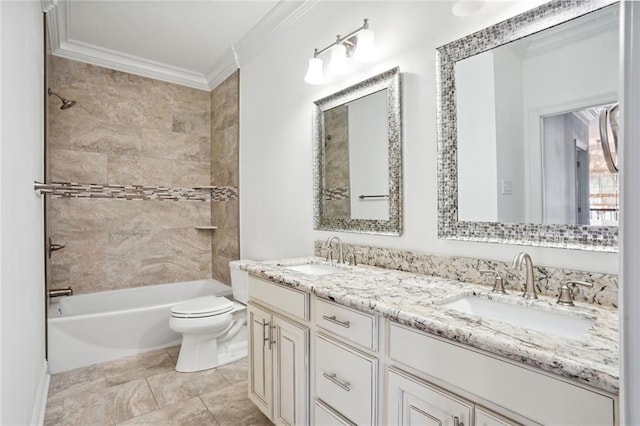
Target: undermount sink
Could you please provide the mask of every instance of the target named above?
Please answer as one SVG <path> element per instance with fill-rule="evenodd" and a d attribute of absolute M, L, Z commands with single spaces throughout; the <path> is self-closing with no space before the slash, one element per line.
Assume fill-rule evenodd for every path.
<path fill-rule="evenodd" d="M 327 264 L 315 263 L 306 263 L 297 265 L 285 266 L 286 270 L 287 269 L 306 274 L 313 275 L 327 275 L 337 273 L 345 272 L 345 270 L 341 268 L 331 265 Z"/>
<path fill-rule="evenodd" d="M 581 317 L 558 312 L 547 311 L 512 303 L 475 296 L 463 296 L 443 304 L 440 306 L 467 314 L 502 322 L 532 330 L 567 338 L 577 338 L 587 333 L 594 323 L 594 319 Z"/>

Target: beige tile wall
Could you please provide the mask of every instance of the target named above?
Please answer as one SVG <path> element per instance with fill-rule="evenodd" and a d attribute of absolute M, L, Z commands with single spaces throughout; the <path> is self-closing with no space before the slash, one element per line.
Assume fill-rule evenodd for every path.
<path fill-rule="evenodd" d="M 211 92 L 211 185 L 238 187 L 238 181 L 239 159 L 238 155 L 239 137 L 238 129 L 239 105 L 239 71 L 236 72 Z M 232 200 L 212 202 L 212 215 L 213 223 L 219 227 L 213 234 L 212 249 L 213 277 L 222 282 L 230 284 L 229 261 L 239 258 L 239 207 L 237 198 Z"/>
<path fill-rule="evenodd" d="M 66 97 L 78 101 L 73 108 L 63 111 L 57 98 L 49 97 L 50 131 L 48 139 L 49 164 L 51 180 L 85 183 L 136 184 L 180 186 L 208 185 L 211 180 L 212 131 L 211 112 L 212 98 L 211 93 L 52 56 L 50 74 L 51 88 Z M 66 244 L 66 249 L 53 253 L 51 287 L 72 286 L 76 293 L 83 293 L 212 277 L 212 259 L 212 236 L 210 232 L 197 231 L 192 227 L 211 223 L 212 209 L 209 202 L 148 200 L 142 201 L 79 199 L 52 199 L 48 204 L 50 227 L 49 233 L 55 243 Z M 237 185 L 237 145 L 233 165 Z"/>

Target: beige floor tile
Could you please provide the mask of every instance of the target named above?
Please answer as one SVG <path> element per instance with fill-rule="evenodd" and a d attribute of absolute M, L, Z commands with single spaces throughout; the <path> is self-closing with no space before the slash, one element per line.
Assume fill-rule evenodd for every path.
<path fill-rule="evenodd" d="M 229 383 L 233 384 L 244 381 L 248 380 L 248 370 L 247 357 L 239 360 L 216 368 L 225 378 Z"/>
<path fill-rule="evenodd" d="M 172 371 L 148 377 L 146 378 L 160 407 L 164 407 L 170 405 L 196 397 L 213 391 L 228 386 L 229 384 L 222 374 L 215 369 L 212 369 L 194 373 L 180 373 Z"/>
<path fill-rule="evenodd" d="M 63 415 L 64 411 L 63 406 L 63 400 L 58 400 L 60 401 L 47 402 L 45 414 L 45 424 L 47 420 L 52 421 L 56 419 L 61 419 Z"/>
<path fill-rule="evenodd" d="M 140 379 L 108 388 L 100 392 L 76 395 L 65 399 L 63 422 L 64 426 L 91 425 L 111 425 L 153 411 L 158 407 L 145 379 Z"/>
<path fill-rule="evenodd" d="M 247 382 L 245 381 L 212 392 L 201 396 L 202 401 L 213 414 L 216 419 L 221 426 L 252 425 L 272 425 L 265 415 L 248 399 L 247 392 Z"/>
<path fill-rule="evenodd" d="M 172 346 L 174 347 L 165 348 L 165 349 L 169 356 L 173 359 L 174 363 L 177 363 L 178 358 L 181 346 Z"/>
<path fill-rule="evenodd" d="M 186 426 L 217 426 L 218 424 L 213 416 L 207 409 L 200 399 L 196 397 L 186 401 L 168 406 L 144 415 L 126 421 L 122 423 L 117 423 L 120 425 L 157 425 Z"/>
<path fill-rule="evenodd" d="M 79 393 L 84 393 L 101 390 L 107 387 L 102 366 L 98 364 L 52 375 L 50 383 L 48 402 L 49 404 L 61 401 L 67 397 Z"/>
<path fill-rule="evenodd" d="M 164 349 L 155 351 L 149 352 L 124 358 L 103 364 L 107 384 L 111 386 L 157 374 L 175 369 L 175 363 Z"/>

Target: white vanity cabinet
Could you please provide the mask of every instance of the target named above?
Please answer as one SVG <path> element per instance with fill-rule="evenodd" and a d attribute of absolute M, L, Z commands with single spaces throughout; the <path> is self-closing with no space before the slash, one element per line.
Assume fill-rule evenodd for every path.
<path fill-rule="evenodd" d="M 335 413 L 348 424 L 365 425 L 378 425 L 378 381 L 380 362 L 378 358 L 378 317 L 339 305 L 316 297 L 313 301 L 313 323 L 316 329 L 313 354 L 315 411 L 314 416 L 314 423 L 321 426 L 329 413 Z"/>
<path fill-rule="evenodd" d="M 249 397 L 276 425 L 408 425 L 488 426 L 543 425 L 617 426 L 617 396 L 526 365 L 391 321 L 380 316 L 351 308 L 299 290 L 251 276 L 249 280 Z"/>
<path fill-rule="evenodd" d="M 389 327 L 389 362 L 397 369 L 408 367 L 444 387 L 456 389 L 456 393 L 461 393 L 475 404 L 482 401 L 489 402 L 497 410 L 513 413 L 517 421 L 495 414 L 477 405 L 475 425 L 531 424 L 597 426 L 616 425 L 614 398 L 541 371 L 477 351 L 392 322 Z M 396 418 L 392 411 L 397 403 L 389 388 L 387 405 L 390 423 Z M 389 369 L 390 382 L 394 369 Z"/>
<path fill-rule="evenodd" d="M 249 286 L 248 322 L 249 330 L 249 397 L 275 425 L 309 425 L 309 326 L 304 324 L 305 316 L 308 312 L 308 299 L 310 295 L 250 277 Z M 284 310 L 292 316 L 302 315 L 295 319 L 283 314 Z M 266 294 L 264 300 L 259 297 Z"/>
<path fill-rule="evenodd" d="M 470 426 L 474 407 L 472 403 L 435 387 L 425 382 L 415 378 L 399 370 L 391 368 L 388 372 L 387 388 L 388 394 L 388 425 L 400 425 L 407 426 L 430 425 Z"/>

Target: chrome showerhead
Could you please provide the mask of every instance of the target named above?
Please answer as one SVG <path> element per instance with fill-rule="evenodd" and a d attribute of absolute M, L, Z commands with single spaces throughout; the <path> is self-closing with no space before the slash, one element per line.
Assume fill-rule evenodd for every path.
<path fill-rule="evenodd" d="M 62 104 L 60 108 L 61 110 L 65 110 L 70 108 L 76 104 L 76 101 L 70 100 L 67 99 L 61 96 L 57 93 L 53 91 L 49 88 L 48 90 L 48 94 L 49 96 L 54 95 L 59 98 L 62 102 Z"/>

